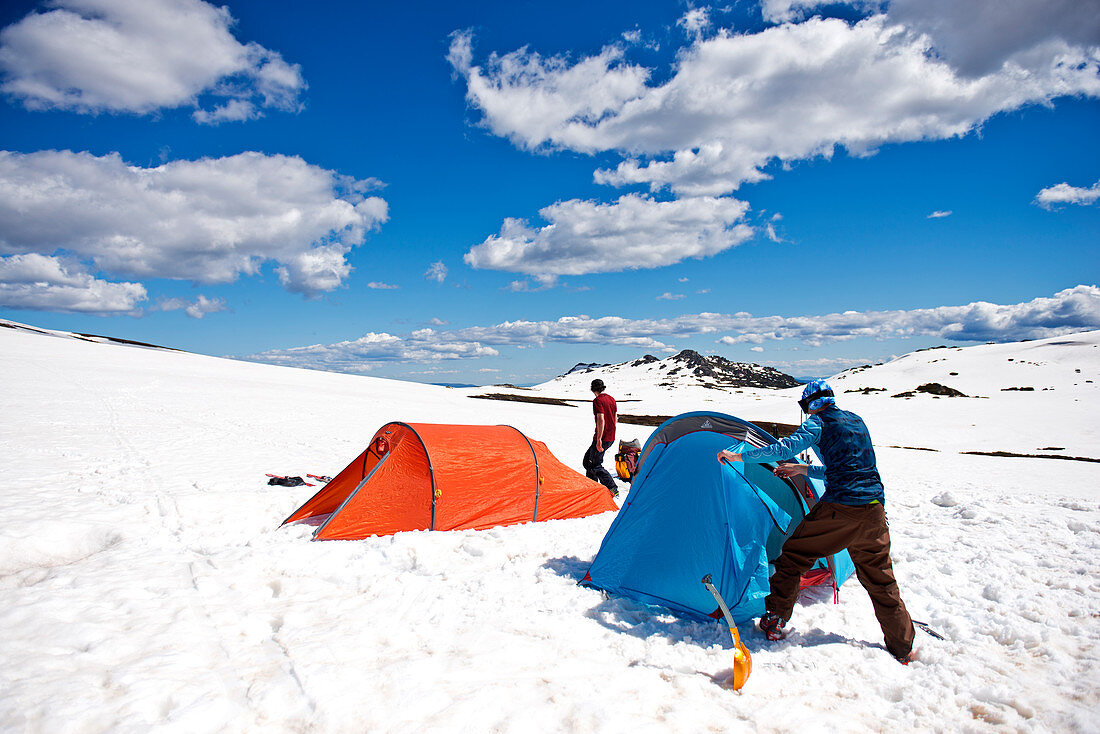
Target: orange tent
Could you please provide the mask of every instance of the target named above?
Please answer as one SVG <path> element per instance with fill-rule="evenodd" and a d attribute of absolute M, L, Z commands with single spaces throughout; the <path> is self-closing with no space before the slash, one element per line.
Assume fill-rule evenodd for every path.
<path fill-rule="evenodd" d="M 356 539 L 408 530 L 478 529 L 535 521 L 580 517 L 618 509 L 606 488 L 560 463 L 542 442 L 529 440 L 520 430 L 507 426 L 412 424 L 391 421 L 376 432 L 368 448 L 283 523 L 306 521 L 319 526 L 312 539 Z"/>

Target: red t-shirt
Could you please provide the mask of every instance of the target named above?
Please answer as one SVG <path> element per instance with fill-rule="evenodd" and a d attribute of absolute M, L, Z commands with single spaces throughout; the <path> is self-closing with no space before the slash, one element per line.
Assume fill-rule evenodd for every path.
<path fill-rule="evenodd" d="M 606 444 L 612 443 L 615 439 L 616 431 L 617 404 L 613 397 L 605 393 L 600 393 L 593 401 L 593 411 L 594 415 L 604 415 L 604 430 L 601 443 Z"/>

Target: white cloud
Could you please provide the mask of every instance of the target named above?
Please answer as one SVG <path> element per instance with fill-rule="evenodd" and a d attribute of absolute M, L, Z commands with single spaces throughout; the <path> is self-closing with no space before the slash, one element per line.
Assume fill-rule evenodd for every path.
<path fill-rule="evenodd" d="M 293 111 L 300 108 L 300 96 L 306 87 L 298 65 L 285 62 L 279 54 L 255 43 L 242 44 L 231 33 L 233 21 L 228 9 L 197 0 L 53 0 L 46 12 L 33 12 L 0 32 L 0 69 L 3 73 L 2 90 L 32 110 L 63 109 L 84 113 L 121 112 L 148 114 L 161 109 L 194 105 L 196 121 L 207 123 L 251 119 L 261 115 L 263 109 Z M 201 94 L 220 101 L 210 108 L 199 108 Z"/>
<path fill-rule="evenodd" d="M 710 25 L 709 10 L 704 7 L 690 9 L 677 21 L 677 25 L 683 28 L 686 33 L 693 37 L 699 37 Z"/>
<path fill-rule="evenodd" d="M 367 288 L 371 289 L 386 290 L 393 290 L 401 288 L 398 285 L 390 284 L 383 282 L 374 281 L 367 283 Z"/>
<path fill-rule="evenodd" d="M 886 361 L 893 358 L 851 358 L 840 357 L 836 358 L 824 358 L 800 360 L 793 360 L 773 362 L 769 361 L 770 366 L 792 375 L 823 377 L 833 375 L 849 368 Z"/>
<path fill-rule="evenodd" d="M 558 276 L 554 274 L 549 274 L 539 273 L 531 276 L 531 280 L 525 278 L 520 280 L 511 281 L 503 290 L 507 290 L 513 292 L 539 292 L 551 289 L 566 284 L 559 282 Z"/>
<path fill-rule="evenodd" d="M 0 306 L 16 309 L 110 315 L 141 315 L 139 305 L 147 299 L 147 292 L 143 284 L 127 282 L 110 282 L 96 278 L 79 262 L 34 253 L 0 256 Z"/>
<path fill-rule="evenodd" d="M 596 171 L 596 181 L 614 185 L 646 184 L 687 196 L 720 195 L 767 176 L 763 168 L 773 161 L 789 162 L 832 154 L 836 145 L 863 155 L 886 143 L 944 139 L 968 133 L 994 114 L 1068 95 L 1100 95 L 1100 51 L 1060 43 L 1012 61 L 983 76 L 966 78 L 934 53 L 930 38 L 879 14 L 852 25 L 832 18 L 775 26 L 754 34 L 719 33 L 691 44 L 679 54 L 673 75 L 660 85 L 648 86 L 651 70 L 627 63 L 615 46 L 573 63 L 562 57 L 544 58 L 525 49 L 491 59 L 485 67 L 474 65 L 468 35 L 452 44 L 452 64 L 466 80 L 468 102 L 481 111 L 486 127 L 527 149 L 547 147 L 590 153 L 613 150 L 625 158 L 615 169 Z"/>
<path fill-rule="evenodd" d="M 1064 182 L 1041 190 L 1037 195 L 1035 201 L 1041 207 L 1049 209 L 1068 204 L 1087 205 L 1095 203 L 1100 197 L 1100 180 L 1088 188 L 1075 187 Z"/>
<path fill-rule="evenodd" d="M 246 153 L 224 158 L 176 161 L 152 168 L 128 166 L 117 153 L 101 157 L 68 151 L 44 151 L 27 154 L 0 151 L 0 255 L 36 253 L 47 255 L 65 252 L 94 264 L 95 270 L 127 276 L 180 279 L 209 284 L 234 282 L 240 275 L 256 275 L 266 261 L 275 261 L 281 283 L 290 291 L 311 295 L 338 287 L 351 271 L 345 255 L 388 217 L 386 201 L 362 194 L 377 182 L 355 180 L 287 156 Z"/>
<path fill-rule="evenodd" d="M 1100 4 L 1093 0 L 986 0 L 891 0 L 887 13 L 889 18 L 931 38 L 934 50 L 965 76 L 978 76 L 997 71 L 1008 61 L 1024 69 L 1037 69 L 1070 47 L 1097 46 L 1100 42 Z"/>
<path fill-rule="evenodd" d="M 849 312 L 797 317 L 757 316 L 747 313 L 724 314 L 703 312 L 666 319 L 630 319 L 612 316 L 595 318 L 583 315 L 562 317 L 553 321 L 508 321 L 489 326 L 447 330 L 421 329 L 404 336 L 371 333 L 355 341 L 266 352 L 248 357 L 256 361 L 350 372 L 366 372 L 373 361 L 433 361 L 498 356 L 497 348 L 527 348 L 551 343 L 617 346 L 656 351 L 677 351 L 667 343 L 702 336 L 716 337 L 716 343 L 727 345 L 752 344 L 751 351 L 760 351 L 764 342 L 792 340 L 812 346 L 861 338 L 877 339 L 927 337 L 957 342 L 1011 341 L 1052 336 L 1100 328 L 1100 287 L 1083 285 L 1020 304 L 1001 305 L 982 302 L 907 311 Z M 810 373 L 811 362 L 784 363 Z M 830 362 L 839 369 L 853 364 L 843 359 Z M 826 367 L 825 362 L 815 361 L 818 368 Z"/>
<path fill-rule="evenodd" d="M 225 122 L 235 122 L 255 119 L 261 116 L 254 104 L 246 100 L 234 99 L 211 110 L 196 110 L 193 114 L 193 119 L 200 123 L 216 125 Z"/>
<path fill-rule="evenodd" d="M 750 351 L 757 353 L 761 353 L 765 351 L 763 347 L 758 346 L 750 347 Z"/>
<path fill-rule="evenodd" d="M 937 210 L 926 216 L 926 218 L 931 219 L 945 218 L 952 215 L 953 211 L 949 210 Z"/>
<path fill-rule="evenodd" d="M 491 236 L 464 255 L 465 263 L 475 268 L 520 272 L 537 276 L 568 275 L 652 268 L 673 264 L 690 257 L 700 258 L 717 254 L 750 238 L 753 230 L 741 222 L 748 208 L 744 202 L 728 198 L 703 197 L 662 202 L 630 193 L 609 204 L 578 200 L 559 202 L 540 210 L 540 216 L 549 223 L 537 229 L 520 219 L 506 219 L 499 235 Z"/>
<path fill-rule="evenodd" d="M 618 110 L 625 102 L 643 95 L 649 71 L 638 67 L 621 65 L 622 50 L 613 46 L 606 47 L 598 56 L 585 58 L 573 65 L 561 57 L 542 58 L 539 54 L 524 49 L 501 56 L 491 54 L 484 67 L 473 65 L 472 36 L 467 32 L 453 34 L 447 59 L 454 69 L 467 80 L 467 101 L 484 112 L 484 122 L 494 134 L 507 137 L 520 148 L 533 149 L 550 142 L 558 145 L 561 137 L 573 141 L 566 147 L 583 146 L 587 125 L 596 123 Z M 567 131 L 574 127 L 579 135 L 575 140 Z"/>
<path fill-rule="evenodd" d="M 844 312 L 812 317 L 753 317 L 747 314 L 733 316 L 723 330 L 738 332 L 736 336 L 723 336 L 719 341 L 724 344 L 759 343 L 769 340 L 797 339 L 812 346 L 858 338 L 902 338 L 914 336 L 933 336 L 954 341 L 1009 341 L 1030 338 L 1040 338 L 1100 327 L 1100 287 L 1081 285 L 1059 292 L 1052 297 L 1038 298 L 1022 304 L 1001 305 L 984 302 L 907 311 Z"/>
<path fill-rule="evenodd" d="M 678 277 L 678 282 L 683 283 L 689 282 L 689 278 L 687 277 L 680 277 L 679 279 Z"/>
<path fill-rule="evenodd" d="M 717 342 L 729 345 L 745 343 L 759 345 L 769 341 L 796 340 L 812 345 L 858 338 L 878 339 L 929 336 L 955 341 L 1006 341 L 1051 336 L 1100 327 L 1100 287 L 1082 285 L 1045 297 L 1018 304 L 999 305 L 984 302 L 905 311 L 848 312 L 798 317 L 758 316 L 742 312 L 731 315 L 705 312 L 666 319 L 629 319 L 618 317 L 569 316 L 553 321 L 534 322 L 526 321 L 505 322 L 492 327 L 470 327 L 447 333 L 453 338 L 500 346 L 554 342 L 663 347 L 668 345 L 659 340 L 673 341 L 700 335 L 723 335 Z"/>
<path fill-rule="evenodd" d="M 169 298 L 161 299 L 158 303 L 158 309 L 162 311 L 168 311 L 183 310 L 187 316 L 197 319 L 203 318 L 206 314 L 224 311 L 228 308 L 223 298 L 209 298 L 200 294 L 194 302 L 181 298 Z"/>
<path fill-rule="evenodd" d="M 911 31 L 928 37 L 935 54 L 966 76 L 978 76 L 999 70 L 1008 60 L 1027 69 L 1035 62 L 1043 64 L 1063 46 L 1094 46 L 1100 43 L 1100 5 L 1094 0 L 969 0 L 961 3 L 957 0 L 763 0 L 762 15 L 769 22 L 798 22 L 824 6 L 846 4 L 865 14 L 884 12 L 891 22 L 903 25 Z"/>
<path fill-rule="evenodd" d="M 432 263 L 424 274 L 424 277 L 429 280 L 433 280 L 439 283 L 443 283 L 448 275 L 449 270 L 445 264 L 441 261 L 437 261 Z"/>
<path fill-rule="evenodd" d="M 282 350 L 273 350 L 246 356 L 248 360 L 288 366 L 343 372 L 358 373 L 369 372 L 378 362 L 430 362 L 499 356 L 499 352 L 495 349 L 425 327 L 403 337 L 382 333 L 369 333 L 359 339 L 324 345 L 319 344 Z"/>
<path fill-rule="evenodd" d="M 674 294 L 670 292 L 666 292 L 657 297 L 657 300 L 680 300 L 686 297 L 682 294 Z"/>
<path fill-rule="evenodd" d="M 833 0 L 761 0 L 761 12 L 765 22 L 780 23 L 803 20 L 806 16 L 807 12 L 824 5 L 830 4 Z M 840 0 L 839 5 L 844 1 Z"/>

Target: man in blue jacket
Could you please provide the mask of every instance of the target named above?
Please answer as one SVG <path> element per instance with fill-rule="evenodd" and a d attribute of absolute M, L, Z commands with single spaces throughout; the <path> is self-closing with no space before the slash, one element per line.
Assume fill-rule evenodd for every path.
<path fill-rule="evenodd" d="M 868 430 L 859 415 L 838 409 L 832 389 L 824 380 L 814 380 L 805 387 L 799 404 L 809 416 L 793 434 L 775 444 L 739 453 L 725 450 L 718 453 L 718 460 L 768 464 L 789 459 L 812 447 L 824 466 L 808 466 L 804 464 L 780 464 L 774 473 L 782 478 L 800 474 L 825 480 L 825 493 L 785 543 L 770 580 L 771 592 L 765 599 L 765 611 L 758 624 L 769 640 L 781 640 L 799 594 L 801 578 L 818 559 L 848 549 L 859 580 L 868 593 L 885 638 L 886 649 L 903 664 L 909 663 L 915 633 L 913 623 L 902 600 L 890 559 L 890 537 L 884 509 L 884 492 Z"/>

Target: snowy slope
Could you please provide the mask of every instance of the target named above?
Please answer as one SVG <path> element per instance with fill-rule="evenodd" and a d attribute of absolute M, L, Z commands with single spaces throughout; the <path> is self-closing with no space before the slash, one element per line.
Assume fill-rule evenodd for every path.
<path fill-rule="evenodd" d="M 1100 420 L 1095 417 L 1095 406 L 1100 405 L 1100 330 L 1067 336 L 1024 342 L 926 350 L 910 353 L 884 364 L 851 369 L 830 378 L 842 406 L 865 417 L 877 445 L 931 448 L 941 451 L 1005 451 L 1028 454 L 1040 453 L 1100 458 Z M 705 409 L 728 413 L 749 420 L 798 424 L 801 416 L 796 401 L 803 388 L 781 389 L 702 387 L 697 379 L 681 373 L 674 389 L 661 384 L 670 379 L 653 364 L 631 367 L 571 374 L 526 390 L 468 389 L 467 393 L 508 392 L 581 401 L 592 400 L 589 385 L 594 375 L 604 378 L 608 392 L 620 400 L 620 413 L 669 415 Z M 933 382 L 956 389 L 970 397 L 951 398 L 919 393 L 909 399 L 892 397 Z M 623 429 L 631 436 L 639 430 L 630 425 Z"/>
<path fill-rule="evenodd" d="M 675 731 L 1095 731 L 1100 709 L 1100 583 L 1100 464 L 960 455 L 878 447 L 888 493 L 897 574 L 911 612 L 947 634 L 946 643 L 919 636 L 919 661 L 902 668 L 886 654 L 865 593 L 854 583 L 844 586 L 839 606 L 811 594 L 796 612 L 792 638 L 772 646 L 745 629 L 755 671 L 741 696 L 719 686 L 733 665 L 728 633 L 720 625 L 695 623 L 576 586 L 614 515 L 449 534 L 418 532 L 352 542 L 309 543 L 309 527 L 277 528 L 315 489 L 267 487 L 264 472 L 333 474 L 358 453 L 377 427 L 388 420 L 513 424 L 548 445 L 563 461 L 575 467 L 592 432 L 589 409 L 471 400 L 466 391 L 255 364 L 0 328 L 0 446 L 8 482 L 0 498 L 0 671 L 0 730 L 40 732 L 441 731 L 570 732 Z M 961 379 L 968 358 L 977 374 L 948 384 L 987 399 L 847 395 L 876 433 L 910 445 L 945 444 L 944 418 L 965 416 L 978 432 L 1029 447 L 1059 445 L 1083 455 L 1098 455 L 1095 418 L 1077 404 L 1095 400 L 1096 333 L 1058 340 L 917 355 L 839 379 L 838 389 L 872 386 L 911 389 L 951 362 Z M 793 391 L 718 392 L 726 412 L 790 420 Z M 672 397 L 638 384 L 639 413 L 663 407 L 703 408 L 691 390 Z M 1033 440 L 1026 422 L 1048 426 L 1052 437 Z M 1014 384 L 1056 389 L 1029 393 L 999 391 Z M 650 429 L 619 425 L 644 439 Z"/>
<path fill-rule="evenodd" d="M 666 391 L 698 387 L 712 389 L 735 388 L 750 386 L 770 388 L 797 386 L 797 380 L 773 368 L 751 363 L 734 362 L 717 355 L 705 356 L 691 350 L 684 350 L 663 360 L 647 354 L 638 359 L 612 365 L 590 364 L 578 364 L 562 375 L 534 388 L 543 391 L 588 389 L 592 380 L 599 378 L 610 384 L 643 384 L 651 388 L 661 388 Z"/>

